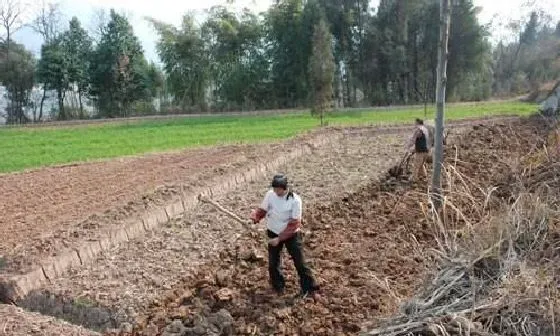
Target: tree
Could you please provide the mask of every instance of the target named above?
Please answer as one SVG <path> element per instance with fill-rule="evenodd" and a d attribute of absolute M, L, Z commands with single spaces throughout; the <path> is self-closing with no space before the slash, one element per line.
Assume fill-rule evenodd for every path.
<path fill-rule="evenodd" d="M 325 111 L 330 108 L 332 101 L 334 73 L 335 67 L 332 49 L 332 35 L 325 21 L 322 18 L 315 27 L 313 37 L 313 47 L 310 62 L 310 81 L 312 89 L 313 102 L 312 113 L 319 115 L 321 122 L 322 127 Z"/>
<path fill-rule="evenodd" d="M 451 17 L 451 7 L 450 0 L 440 0 L 440 39 L 438 55 L 437 82 L 437 94 L 436 101 L 437 109 L 435 131 L 433 170 L 432 183 L 432 201 L 438 210 L 443 200 L 441 184 L 441 176 L 443 161 L 443 122 L 445 110 L 445 95 L 447 79 L 448 40 Z"/>
<path fill-rule="evenodd" d="M 546 12 L 533 8 L 519 24 L 510 24 L 518 28 L 513 31 L 516 39 L 509 43 L 501 43 L 493 50 L 493 94 L 498 95 L 517 95 L 531 91 L 534 97 L 538 96 L 539 87 L 544 82 L 556 80 L 560 74 L 560 63 L 558 59 L 558 50 L 560 50 L 560 35 L 555 34 L 554 27 L 548 18 Z"/>
<path fill-rule="evenodd" d="M 206 101 L 205 96 L 209 81 L 210 73 L 210 53 L 202 36 L 202 31 L 200 27 L 196 25 L 193 14 L 186 14 L 183 18 L 181 29 L 177 29 L 171 25 L 163 23 L 153 19 L 148 19 L 152 24 L 160 37 L 156 47 L 159 55 L 164 65 L 164 69 L 168 76 L 170 90 L 174 96 L 176 103 L 179 103 L 184 110 L 188 107 L 194 107 L 205 110 L 206 106 Z"/>
<path fill-rule="evenodd" d="M 40 8 L 31 24 L 31 28 L 37 33 L 43 37 L 43 43 L 50 44 L 60 33 L 60 23 L 62 19 L 62 14 L 60 10 L 60 5 L 57 3 L 52 3 L 46 4 L 44 0 L 43 0 Z M 39 110 L 39 116 L 36 121 L 42 120 L 44 104 L 47 96 L 47 85 L 43 82 L 43 90 Z"/>
<path fill-rule="evenodd" d="M 481 83 L 490 81 L 491 75 L 486 69 L 489 64 L 486 61 L 491 49 L 490 45 L 487 40 L 488 32 L 486 28 L 478 23 L 477 15 L 480 9 L 474 6 L 472 0 L 458 0 L 452 2 L 451 18 L 448 47 L 448 72 L 454 74 L 446 81 L 446 90 L 449 94 L 449 98 L 453 98 L 458 101 L 466 98 L 470 99 L 469 92 L 462 84 L 468 84 L 472 76 L 476 77 L 476 85 L 480 86 Z"/>
<path fill-rule="evenodd" d="M 90 66 L 90 62 L 92 51 L 92 42 L 87 32 L 82 27 L 79 21 L 76 17 L 73 17 L 69 24 L 69 29 L 64 35 L 64 39 L 65 49 L 68 54 L 68 71 L 69 81 L 77 86 L 80 111 L 80 116 L 84 117 L 83 104 L 83 98 L 87 93 L 89 89 L 89 75 L 88 71 Z"/>
<path fill-rule="evenodd" d="M 45 86 L 46 90 L 55 90 L 57 94 L 57 98 L 59 107 L 58 114 L 58 119 L 64 120 L 68 118 L 65 112 L 64 105 L 64 101 L 70 82 L 69 66 L 70 58 L 65 45 L 63 36 L 59 36 L 47 43 L 43 44 L 41 51 L 41 58 L 38 65 L 38 78 Z"/>
<path fill-rule="evenodd" d="M 35 72 L 35 60 L 30 52 L 26 50 L 23 45 L 12 42 L 9 48 L 6 42 L 0 42 L 0 64 L 1 68 L 6 70 L 0 72 L 0 84 L 5 86 L 7 90 L 8 105 L 6 118 L 8 124 L 21 123 L 26 123 L 29 119 L 25 113 L 25 108 L 30 105 L 30 94 L 33 88 Z"/>
<path fill-rule="evenodd" d="M 12 123 L 18 122 L 22 123 L 28 121 L 23 111 L 29 101 L 29 94 L 32 88 L 34 79 L 34 60 L 32 56 L 23 46 L 13 42 L 13 34 L 22 28 L 24 24 L 24 5 L 18 0 L 0 0 L 0 27 L 2 30 L 0 36 L 0 59 L 1 63 L 0 73 L 1 81 L 7 89 L 8 93 L 7 122 Z"/>
<path fill-rule="evenodd" d="M 91 80 L 90 93 L 96 102 L 101 115 L 106 117 L 127 116 L 132 103 L 144 97 L 146 87 L 145 68 L 146 63 L 141 45 L 134 33 L 131 25 L 125 17 L 111 10 L 110 19 L 92 56 L 90 71 Z"/>
<path fill-rule="evenodd" d="M 520 39 L 520 43 L 529 46 L 533 45 L 537 40 L 537 36 L 539 25 L 539 14 L 535 11 L 531 11 L 529 22 L 526 25 L 524 30 L 521 34 Z"/>
<path fill-rule="evenodd" d="M 309 54 L 305 52 L 309 50 L 311 41 L 303 30 L 302 12 L 304 8 L 302 0 L 279 0 L 269 10 L 265 19 L 268 38 L 270 46 L 271 73 L 274 96 L 279 107 L 292 108 L 304 105 L 308 97 L 307 76 L 307 69 L 309 62 Z"/>
<path fill-rule="evenodd" d="M 246 10 L 239 14 L 229 11 L 226 7 L 217 6 L 210 9 L 208 18 L 202 27 L 202 37 L 210 56 L 209 71 L 211 79 L 213 106 L 218 109 L 245 109 L 264 108 L 267 101 L 261 98 L 266 95 L 268 73 L 268 61 L 266 53 L 266 47 L 264 43 L 265 33 L 263 25 L 257 16 Z"/>
<path fill-rule="evenodd" d="M 161 94 L 164 86 L 165 78 L 164 74 L 161 70 L 155 63 L 151 62 L 147 67 L 146 72 L 146 81 L 147 79 L 146 86 L 150 97 L 159 97 Z"/>

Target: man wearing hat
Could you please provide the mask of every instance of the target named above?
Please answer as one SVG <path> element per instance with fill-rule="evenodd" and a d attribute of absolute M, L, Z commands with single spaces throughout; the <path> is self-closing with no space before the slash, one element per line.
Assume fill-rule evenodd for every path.
<path fill-rule="evenodd" d="M 288 178 L 284 175 L 274 175 L 271 185 L 272 189 L 267 192 L 260 206 L 256 209 L 252 211 L 250 218 L 255 223 L 259 223 L 263 218 L 267 218 L 267 233 L 269 240 L 268 246 L 269 268 L 270 281 L 273 288 L 278 294 L 282 295 L 285 287 L 285 280 L 280 269 L 281 265 L 281 253 L 284 246 L 285 246 L 293 261 L 299 277 L 301 290 L 300 297 L 305 297 L 309 295 L 314 297 L 319 288 L 316 284 L 310 269 L 306 264 L 303 252 L 302 239 L 300 230 L 302 218 L 302 202 L 300 196 L 288 189 Z"/>

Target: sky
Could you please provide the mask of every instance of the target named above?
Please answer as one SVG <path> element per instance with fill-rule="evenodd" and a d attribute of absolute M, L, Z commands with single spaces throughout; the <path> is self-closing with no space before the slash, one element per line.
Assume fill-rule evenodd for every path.
<path fill-rule="evenodd" d="M 200 12 L 215 5 L 225 5 L 227 0 L 79 0 L 60 0 L 61 8 L 65 21 L 69 21 L 72 16 L 77 16 L 87 29 L 93 26 L 93 17 L 96 9 L 108 9 L 113 8 L 120 12 L 126 13 L 134 29 L 142 44 L 147 58 L 159 63 L 155 46 L 158 36 L 150 25 L 143 18 L 147 16 L 179 26 L 182 17 L 186 12 L 194 10 Z M 479 16 L 480 22 L 485 24 L 494 19 L 494 22 L 504 21 L 510 18 L 517 19 L 524 17 L 531 11 L 522 5 L 527 2 L 544 9 L 556 21 L 560 20 L 560 0 L 507 0 L 507 4 L 498 0 L 474 0 L 475 5 L 483 8 Z M 14 35 L 15 39 L 37 55 L 39 55 L 42 42 L 42 38 L 26 28 Z M 272 4 L 273 0 L 235 0 L 234 8 L 248 7 L 257 12 L 265 11 Z M 30 0 L 32 4 L 27 10 L 29 19 L 33 16 L 32 12 L 40 5 L 41 1 L 37 0 Z M 494 39 L 500 39 L 505 34 L 503 30 L 495 30 Z M 378 0 L 371 0 L 372 6 L 377 6 Z M 54 0 L 42 0 L 48 3 Z"/>

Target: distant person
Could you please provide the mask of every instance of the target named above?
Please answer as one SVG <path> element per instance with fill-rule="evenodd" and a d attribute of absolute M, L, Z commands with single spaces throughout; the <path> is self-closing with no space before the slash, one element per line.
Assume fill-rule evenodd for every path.
<path fill-rule="evenodd" d="M 315 280 L 310 269 L 307 265 L 304 258 L 301 232 L 300 232 L 302 217 L 302 202 L 300 196 L 288 189 L 288 180 L 286 176 L 282 175 L 274 175 L 271 185 L 272 189 L 267 192 L 260 206 L 256 209 L 252 211 L 250 218 L 256 224 L 266 217 L 267 223 L 269 270 L 270 281 L 273 288 L 277 294 L 282 295 L 285 288 L 285 280 L 282 274 L 281 267 L 281 253 L 284 246 L 285 246 L 293 261 L 299 277 L 300 282 L 301 292 L 297 297 L 304 298 L 311 295 L 314 299 L 319 288 L 316 284 Z"/>
<path fill-rule="evenodd" d="M 429 156 L 431 145 L 433 143 L 430 139 L 430 135 L 428 129 L 424 125 L 424 123 L 422 119 L 417 118 L 415 121 L 415 127 L 412 135 L 409 140 L 407 144 L 407 148 L 408 152 L 412 152 L 414 155 L 412 181 L 416 183 L 419 179 L 421 174 L 427 177 L 427 173 L 425 166 L 427 160 Z"/>
<path fill-rule="evenodd" d="M 429 120 L 424 122 L 424 126 L 427 128 L 429 137 L 429 141 L 428 145 L 430 154 L 435 144 L 435 124 L 434 120 Z"/>

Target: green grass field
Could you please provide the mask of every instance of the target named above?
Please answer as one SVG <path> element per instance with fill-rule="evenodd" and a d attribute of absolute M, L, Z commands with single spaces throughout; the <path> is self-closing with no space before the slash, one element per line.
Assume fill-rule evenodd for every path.
<path fill-rule="evenodd" d="M 184 148 L 225 144 L 267 142 L 291 137 L 303 131 L 310 130 L 318 126 L 318 120 L 307 114 L 295 114 L 294 115 L 255 117 L 211 117 L 187 118 L 168 120 L 141 121 L 129 123 L 50 128 L 10 128 L 0 129 L 0 172 L 4 173 L 51 165 L 108 158 Z M 424 108 L 403 110 L 338 112 L 327 117 L 329 126 L 340 125 L 359 125 L 393 123 L 412 123 L 415 117 L 424 117 Z M 513 102 L 488 102 L 470 106 L 458 105 L 448 105 L 446 109 L 446 120 L 497 115 L 528 115 L 536 111 L 536 105 Z M 428 118 L 432 118 L 435 110 L 431 106 L 428 110 Z"/>

